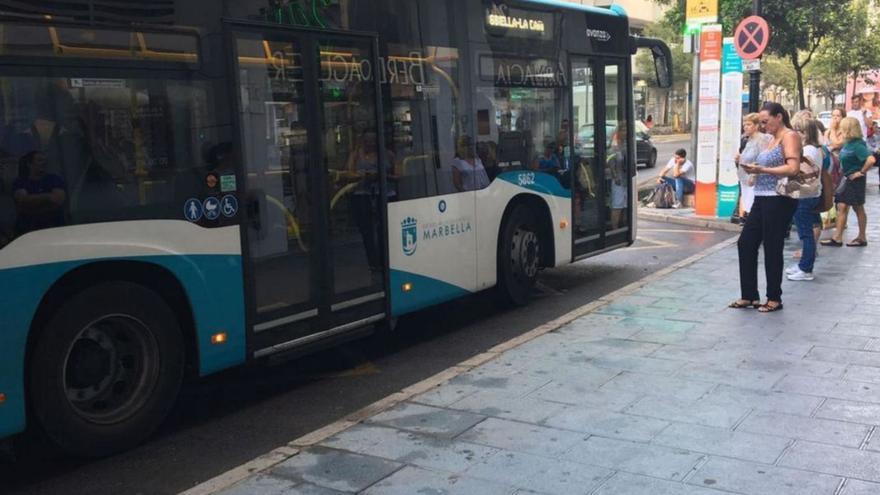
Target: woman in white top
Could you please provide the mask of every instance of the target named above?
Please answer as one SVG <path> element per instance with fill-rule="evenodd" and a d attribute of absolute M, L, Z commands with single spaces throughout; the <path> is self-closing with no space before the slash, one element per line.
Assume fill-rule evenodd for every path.
<path fill-rule="evenodd" d="M 817 227 L 821 225 L 820 215 L 816 210 L 820 203 L 822 194 L 821 185 L 821 180 L 819 180 L 819 190 L 809 197 L 801 196 L 798 201 L 798 206 L 794 216 L 794 219 L 802 245 L 801 255 L 799 263 L 787 269 L 787 279 L 794 281 L 810 281 L 814 279 L 813 273 L 818 237 Z M 820 133 L 818 123 L 813 119 L 801 116 L 795 119 L 792 124 L 795 131 L 800 134 L 803 144 L 803 156 L 809 160 L 815 166 L 820 177 L 824 159 L 824 154 L 820 142 Z"/>
<path fill-rule="evenodd" d="M 463 135 L 458 139 L 456 156 L 453 162 L 453 183 L 456 189 L 461 192 L 482 189 L 488 187 L 490 182 L 488 175 L 480 158 L 476 156 L 475 149 L 470 136 Z"/>
<path fill-rule="evenodd" d="M 744 117 L 743 124 L 744 136 L 746 140 L 746 144 L 741 153 L 736 155 L 735 160 L 738 166 L 738 174 L 741 191 L 741 203 L 742 213 L 741 217 L 745 219 L 752 208 L 755 196 L 754 189 L 753 178 L 740 167 L 741 164 L 750 164 L 755 163 L 758 154 L 766 149 L 772 137 L 759 131 L 760 119 L 758 113 L 750 113 Z"/>

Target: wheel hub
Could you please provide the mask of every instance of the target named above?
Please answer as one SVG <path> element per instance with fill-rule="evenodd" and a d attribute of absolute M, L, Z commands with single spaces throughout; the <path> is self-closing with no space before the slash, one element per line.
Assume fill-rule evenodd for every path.
<path fill-rule="evenodd" d="M 533 232 L 529 230 L 517 229 L 513 237 L 511 259 L 515 268 L 514 273 L 519 273 L 524 278 L 530 279 L 536 276 L 539 265 L 539 261 L 540 247 L 537 235 Z"/>
<path fill-rule="evenodd" d="M 73 410 L 82 418 L 90 422 L 101 424 L 111 424 L 124 420 L 140 408 L 157 380 L 159 363 L 158 345 L 149 329 L 140 321 L 126 315 L 115 315 L 104 317 L 86 326 L 73 341 L 69 347 L 64 365 L 63 385 L 65 394 Z"/>

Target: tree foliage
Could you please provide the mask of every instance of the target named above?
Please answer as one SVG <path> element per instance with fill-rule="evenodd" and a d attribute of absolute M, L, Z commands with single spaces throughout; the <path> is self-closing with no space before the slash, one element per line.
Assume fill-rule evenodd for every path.
<path fill-rule="evenodd" d="M 669 45 L 672 53 L 673 85 L 678 86 L 691 78 L 693 66 L 693 55 L 682 52 L 683 36 L 681 30 L 675 25 L 665 19 L 647 27 L 644 31 L 644 36 L 662 39 Z M 646 78 L 649 85 L 656 86 L 656 79 L 653 75 L 655 70 L 652 56 L 647 50 L 640 50 L 636 57 L 636 68 L 638 73 L 652 76 Z"/>
<path fill-rule="evenodd" d="M 836 36 L 830 36 L 825 38 L 817 53 L 815 71 L 810 71 L 810 80 L 815 84 L 815 78 L 827 78 L 839 81 L 841 90 L 844 86 L 847 77 L 855 78 L 865 71 L 880 68 L 880 19 L 876 14 L 880 6 L 880 2 L 867 0 L 852 0 L 849 6 L 839 14 L 846 31 Z"/>
<path fill-rule="evenodd" d="M 797 90 L 800 105 L 805 107 L 804 88 L 804 70 L 813 60 L 822 43 L 826 38 L 847 36 L 850 6 L 855 0 L 762 0 L 762 15 L 771 27 L 771 39 L 766 52 L 787 59 L 794 71 L 794 82 Z M 719 0 L 720 19 L 725 35 L 731 36 L 736 27 L 742 19 L 752 14 L 752 0 Z M 684 2 L 676 0 L 653 0 L 658 3 L 671 6 L 667 14 L 667 21 L 683 29 L 684 25 Z"/>

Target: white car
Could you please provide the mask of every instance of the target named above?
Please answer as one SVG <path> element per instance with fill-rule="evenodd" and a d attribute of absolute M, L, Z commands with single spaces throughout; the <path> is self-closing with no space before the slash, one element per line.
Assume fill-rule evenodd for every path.
<path fill-rule="evenodd" d="M 823 111 L 818 113 L 817 118 L 822 124 L 826 129 L 830 127 L 832 116 L 832 111 Z"/>

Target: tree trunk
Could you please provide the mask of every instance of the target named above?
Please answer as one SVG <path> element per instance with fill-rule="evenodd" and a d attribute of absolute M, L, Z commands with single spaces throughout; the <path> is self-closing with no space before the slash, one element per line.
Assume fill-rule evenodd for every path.
<path fill-rule="evenodd" d="M 799 64 L 798 55 L 796 53 L 791 56 L 793 66 L 796 73 L 797 91 L 798 98 L 799 110 L 806 108 L 805 101 L 805 97 L 803 75 L 803 66 Z"/>

